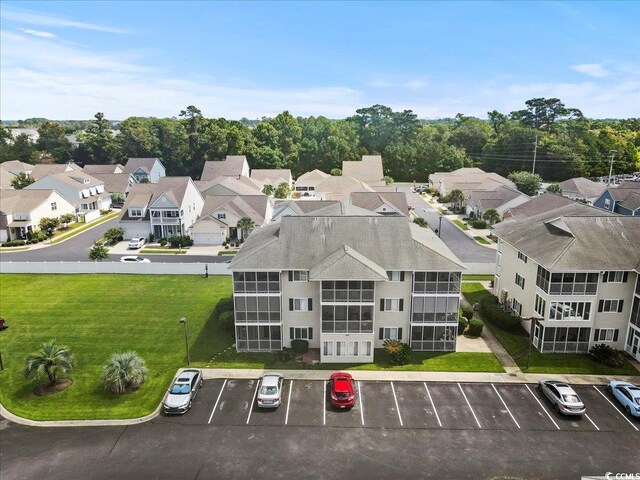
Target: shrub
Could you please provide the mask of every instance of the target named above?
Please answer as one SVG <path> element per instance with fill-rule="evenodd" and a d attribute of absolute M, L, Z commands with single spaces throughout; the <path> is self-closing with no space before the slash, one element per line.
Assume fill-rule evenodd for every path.
<path fill-rule="evenodd" d="M 293 359 L 294 353 L 291 349 L 284 348 L 280 351 L 276 351 L 274 354 L 275 358 L 276 361 L 285 362 L 291 361 Z"/>
<path fill-rule="evenodd" d="M 398 340 L 388 339 L 384 341 L 384 347 L 385 351 L 389 356 L 391 363 L 395 365 L 404 365 L 410 362 L 412 353 L 411 347 L 407 344 L 403 343 Z"/>
<path fill-rule="evenodd" d="M 123 353 L 114 353 L 104 368 L 102 376 L 102 383 L 105 389 L 114 394 L 121 394 L 130 392 L 137 389 L 143 384 L 147 377 L 148 372 L 144 360 L 134 351 L 128 351 Z"/>
<path fill-rule="evenodd" d="M 497 297 L 493 296 L 487 296 L 480 301 L 480 312 L 485 320 L 507 331 L 518 331 L 521 327 L 521 319 L 518 317 L 504 311 L 498 301 Z"/>
<path fill-rule="evenodd" d="M 594 357 L 596 361 L 605 365 L 612 368 L 619 368 L 624 366 L 625 362 L 624 357 L 620 353 L 610 346 L 605 344 L 596 344 L 590 349 L 589 353 Z"/>
<path fill-rule="evenodd" d="M 8 247 L 23 246 L 26 244 L 26 241 L 22 240 L 12 240 L 14 241 L 5 242 L 1 245 L 4 247 Z"/>
<path fill-rule="evenodd" d="M 226 247 L 227 246 L 227 242 L 225 240 L 222 244 L 222 246 Z"/>
<path fill-rule="evenodd" d="M 426 228 L 428 227 L 428 223 L 427 222 L 424 218 L 417 216 L 416 216 L 412 222 L 424 228 Z"/>
<path fill-rule="evenodd" d="M 67 376 L 74 369 L 75 359 L 73 354 L 67 347 L 56 344 L 54 339 L 41 344 L 38 350 L 25 358 L 25 367 L 22 374 L 27 378 L 32 377 L 36 380 L 47 378 L 51 385 L 55 384 L 59 379 Z"/>
<path fill-rule="evenodd" d="M 218 323 L 222 329 L 228 332 L 233 333 L 235 329 L 234 318 L 234 311 L 224 311 L 218 315 Z"/>
<path fill-rule="evenodd" d="M 483 328 L 483 323 L 480 319 L 474 318 L 469 323 L 467 333 L 469 336 L 476 337 L 480 336 L 482 332 Z"/>
<path fill-rule="evenodd" d="M 461 308 L 462 312 L 462 316 L 466 318 L 467 320 L 471 320 L 473 316 L 474 311 L 472 306 L 462 306 Z"/>
<path fill-rule="evenodd" d="M 458 335 L 462 335 L 468 324 L 468 322 L 467 318 L 460 316 L 458 322 Z"/>
<path fill-rule="evenodd" d="M 166 239 L 162 239 L 160 242 L 160 246 L 165 247 L 167 245 L 168 241 Z"/>
<path fill-rule="evenodd" d="M 178 236 L 173 236 L 168 239 L 169 244 L 174 248 L 183 247 L 189 247 L 193 245 L 193 241 L 190 236 L 186 235 L 180 235 Z"/>
<path fill-rule="evenodd" d="M 295 339 L 291 341 L 291 349 L 298 354 L 304 354 L 308 352 L 309 344 L 310 343 L 306 340 L 300 339 Z"/>
<path fill-rule="evenodd" d="M 486 221 L 482 220 L 476 220 L 472 222 L 471 223 L 472 227 L 478 229 L 486 229 L 488 225 Z"/>
<path fill-rule="evenodd" d="M 47 235 L 43 231 L 39 230 L 33 234 L 32 238 L 35 242 L 39 242 L 43 241 L 47 239 Z"/>

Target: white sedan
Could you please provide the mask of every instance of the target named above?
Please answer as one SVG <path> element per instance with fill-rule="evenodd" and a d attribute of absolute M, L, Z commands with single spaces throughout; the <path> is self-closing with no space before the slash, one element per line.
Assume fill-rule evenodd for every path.
<path fill-rule="evenodd" d="M 120 262 L 131 263 L 150 263 L 150 260 L 139 256 L 125 256 L 121 257 Z"/>
<path fill-rule="evenodd" d="M 140 248 L 146 243 L 146 239 L 143 237 L 135 237 L 130 240 L 130 241 L 128 245 L 128 249 L 136 249 Z"/>

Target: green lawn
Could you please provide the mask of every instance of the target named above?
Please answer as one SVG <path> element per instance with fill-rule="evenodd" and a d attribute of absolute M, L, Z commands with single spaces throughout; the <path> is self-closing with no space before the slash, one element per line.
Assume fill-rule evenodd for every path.
<path fill-rule="evenodd" d="M 493 281 L 494 279 L 494 275 L 472 274 L 463 274 L 462 277 L 462 281 L 465 282 L 469 282 L 473 281 L 477 282 L 484 281 Z"/>
<path fill-rule="evenodd" d="M 528 356 L 524 355 L 517 359 L 517 363 L 525 373 L 546 373 L 569 374 L 618 375 L 640 375 L 640 372 L 627 362 L 624 367 L 616 369 L 608 367 L 597 362 L 588 355 L 584 354 L 567 354 L 541 353 L 533 349 L 531 359 L 531 366 L 527 371 L 526 367 L 527 357 Z"/>
<path fill-rule="evenodd" d="M 181 250 L 177 249 L 155 248 L 144 248 L 140 250 L 141 255 L 142 254 L 186 254 L 187 252 L 185 249 Z"/>
<path fill-rule="evenodd" d="M 74 223 L 69 225 L 70 228 L 63 230 L 58 230 L 54 233 L 54 237 L 50 240 L 45 241 L 49 244 L 55 244 L 70 237 L 74 236 L 94 226 L 98 225 L 114 218 L 119 215 L 119 212 L 113 212 L 102 216 L 95 220 L 89 223 Z"/>
<path fill-rule="evenodd" d="M 488 245 L 492 243 L 490 242 L 483 237 L 479 236 L 474 236 L 473 238 L 478 242 L 481 244 L 486 245 Z"/>
<path fill-rule="evenodd" d="M 374 363 L 338 364 L 323 363 L 312 366 L 305 367 L 300 363 L 293 361 L 283 362 L 278 360 L 277 354 L 271 353 L 237 353 L 233 348 L 216 356 L 215 360 L 201 365 L 213 368 L 227 368 L 290 369 L 335 370 L 345 369 L 358 370 L 413 371 L 473 372 L 505 372 L 493 353 L 449 352 L 413 352 L 411 364 L 399 366 L 391 365 L 385 352 L 381 349 L 374 350 Z"/>
<path fill-rule="evenodd" d="M 463 230 L 469 230 L 468 226 L 461 221 L 457 219 L 453 219 L 452 222 L 453 223 Z"/>
<path fill-rule="evenodd" d="M 0 333 L 1 348 L 5 370 L 0 373 L 0 401 L 11 412 L 28 418 L 45 420 L 111 418 L 130 418 L 148 414 L 156 408 L 177 368 L 184 366 L 185 352 L 183 327 L 178 320 L 185 315 L 188 320 L 192 361 L 203 362 L 233 343 L 231 335 L 220 330 L 213 320 L 212 313 L 218 301 L 231 295 L 231 279 L 227 276 L 210 276 L 207 280 L 200 276 L 128 275 L 16 275 L 0 274 L 0 297 L 2 301 L 2 315 L 11 327 Z M 66 345 L 75 353 L 77 366 L 71 376 L 74 382 L 70 388 L 53 396 L 39 397 L 32 394 L 34 384 L 21 377 L 25 357 L 48 339 L 55 339 L 61 344 Z M 136 350 L 148 364 L 149 378 L 139 391 L 125 396 L 113 396 L 104 392 L 100 384 L 101 369 L 114 351 Z"/>
<path fill-rule="evenodd" d="M 220 252 L 219 250 L 219 255 L 228 255 L 232 256 L 237 254 L 238 252 L 237 250 L 233 251 L 225 250 L 221 250 Z"/>

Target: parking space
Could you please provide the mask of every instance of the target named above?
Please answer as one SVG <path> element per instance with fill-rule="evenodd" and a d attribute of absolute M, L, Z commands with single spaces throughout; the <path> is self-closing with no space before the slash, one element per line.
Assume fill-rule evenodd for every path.
<path fill-rule="evenodd" d="M 557 413 L 543 394 L 532 384 L 394 382 L 379 381 L 355 382 L 356 402 L 352 409 L 335 409 L 330 404 L 330 386 L 328 381 L 284 380 L 281 405 L 274 409 L 257 408 L 256 397 L 259 380 L 206 380 L 189 412 L 183 416 L 163 416 L 153 421 L 196 425 L 229 426 L 293 426 L 349 428 L 492 430 L 612 432 L 631 433 L 640 432 L 640 422 L 616 407 L 616 401 L 600 386 L 578 386 L 574 387 L 587 406 L 587 414 L 570 418 Z"/>

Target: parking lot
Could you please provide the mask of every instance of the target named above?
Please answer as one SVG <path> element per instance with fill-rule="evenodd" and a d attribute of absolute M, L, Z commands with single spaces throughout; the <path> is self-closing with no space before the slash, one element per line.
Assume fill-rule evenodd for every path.
<path fill-rule="evenodd" d="M 218 379 L 205 381 L 193 404 L 191 411 L 180 417 L 165 416 L 154 420 L 191 425 L 301 427 L 413 429 L 481 430 L 566 431 L 593 432 L 599 431 L 629 433 L 640 432 L 640 421 L 625 414 L 603 386 L 583 385 L 573 387 L 587 406 L 587 413 L 580 417 L 569 417 L 558 414 L 534 384 L 446 383 L 418 382 L 355 382 L 356 404 L 352 409 L 340 410 L 331 407 L 329 401 L 329 385 L 327 381 L 285 380 L 281 406 L 276 409 L 259 409 L 255 401 L 259 380 Z"/>

